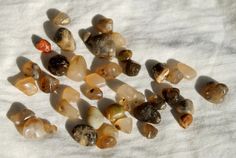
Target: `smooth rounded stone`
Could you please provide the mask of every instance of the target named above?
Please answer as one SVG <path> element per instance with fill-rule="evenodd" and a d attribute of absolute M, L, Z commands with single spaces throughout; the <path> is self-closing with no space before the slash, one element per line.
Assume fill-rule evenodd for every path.
<path fill-rule="evenodd" d="M 131 50 L 128 50 L 127 49 L 120 51 L 117 55 L 117 57 L 119 61 L 123 61 L 130 60 L 132 56 L 132 54 L 133 54 Z"/>
<path fill-rule="evenodd" d="M 86 43 L 91 36 L 91 32 L 87 31 L 86 31 L 82 34 L 82 38 L 83 42 L 85 42 Z"/>
<path fill-rule="evenodd" d="M 114 147 L 117 143 L 118 134 L 118 130 L 113 126 L 109 124 L 105 123 L 103 123 L 103 125 L 97 130 L 97 134 L 98 136 L 96 144 L 97 146 L 98 147 L 102 149 L 106 148 L 110 148 Z"/>
<path fill-rule="evenodd" d="M 181 98 L 179 89 L 175 88 L 166 88 L 162 90 L 162 94 L 168 104 L 172 104 L 170 105 L 177 103 Z"/>
<path fill-rule="evenodd" d="M 44 53 L 50 53 L 51 51 L 51 45 L 48 41 L 44 39 L 40 39 L 40 40 L 36 42 L 35 47 L 39 50 Z"/>
<path fill-rule="evenodd" d="M 159 110 L 164 110 L 165 109 L 167 105 L 165 104 L 165 100 L 160 96 L 156 94 L 154 95 L 152 95 L 147 98 L 147 101 L 155 104 L 159 105 Z"/>
<path fill-rule="evenodd" d="M 118 120 L 125 117 L 125 114 L 124 107 L 120 105 L 115 103 L 116 104 L 112 104 L 108 106 L 105 110 L 105 117 L 113 123 Z"/>
<path fill-rule="evenodd" d="M 103 115 L 99 110 L 99 109 L 93 106 L 91 106 L 88 108 L 87 115 L 87 121 L 89 125 L 96 129 L 97 129 L 102 125 L 105 120 Z"/>
<path fill-rule="evenodd" d="M 110 62 L 110 63 L 102 65 L 96 68 L 95 72 L 107 80 L 110 80 L 115 78 L 121 74 L 122 72 L 122 68 L 117 64 L 113 62 Z"/>
<path fill-rule="evenodd" d="M 48 74 L 44 73 L 42 73 L 38 81 L 38 85 L 41 90 L 46 93 L 53 93 L 58 87 L 60 83 L 59 80 Z"/>
<path fill-rule="evenodd" d="M 227 94 L 229 90 L 227 86 L 225 84 L 216 82 L 217 81 L 211 81 L 213 82 L 209 82 L 202 86 L 200 90 L 200 94 L 207 100 L 210 102 L 215 103 L 215 104 L 222 103 L 224 100 L 225 95 Z"/>
<path fill-rule="evenodd" d="M 65 28 L 59 28 L 56 32 L 54 38 L 54 40 L 56 43 L 62 50 L 67 51 L 73 52 L 76 48 L 75 40 L 74 40 L 73 36 L 69 30 Z"/>
<path fill-rule="evenodd" d="M 65 56 L 59 55 L 55 55 L 57 56 L 52 56 L 54 57 L 50 58 L 48 65 L 48 69 L 53 75 L 60 76 L 65 75 L 68 69 L 69 65 L 69 63 Z"/>
<path fill-rule="evenodd" d="M 56 110 L 61 114 L 64 116 L 69 117 L 67 118 L 74 119 L 79 118 L 80 114 L 81 113 L 77 110 L 79 109 L 74 108 L 67 100 L 63 99 L 59 101 L 56 107 Z"/>
<path fill-rule="evenodd" d="M 32 77 L 36 80 L 39 79 L 41 72 L 41 70 L 39 66 L 35 63 L 31 61 L 27 61 L 29 62 L 24 63 L 21 68 L 22 73 L 26 76 L 28 76 Z"/>
<path fill-rule="evenodd" d="M 20 78 L 16 80 L 15 85 L 16 89 L 17 88 L 25 94 L 29 96 L 31 96 L 37 93 L 38 89 L 36 85 L 35 81 L 33 77 L 23 77 L 25 78 Z"/>
<path fill-rule="evenodd" d="M 139 121 L 153 123 L 153 124 L 157 124 L 160 123 L 161 119 L 161 116 L 159 112 L 158 113 L 159 108 L 157 104 L 149 103 L 150 102 L 146 102 L 140 105 L 135 108 L 134 107 L 134 111 L 133 113 L 135 118 L 139 120 Z"/>
<path fill-rule="evenodd" d="M 97 138 L 97 134 L 94 128 L 88 125 L 80 124 L 76 126 L 75 126 L 72 131 L 73 138 L 79 143 L 84 146 L 92 146 L 96 144 Z"/>
<path fill-rule="evenodd" d="M 52 20 L 55 25 L 66 25 L 70 23 L 71 21 L 70 17 L 65 13 L 63 12 L 59 12 Z"/>
<path fill-rule="evenodd" d="M 169 68 L 165 65 L 167 64 L 160 63 L 158 63 L 152 67 L 153 76 L 156 82 L 159 83 L 163 82 L 166 78 L 169 73 Z"/>
<path fill-rule="evenodd" d="M 152 139 L 155 138 L 158 133 L 158 129 L 153 126 L 150 124 L 143 122 L 141 123 L 140 124 L 139 130 L 142 135 L 148 139 Z"/>
<path fill-rule="evenodd" d="M 122 48 L 126 47 L 126 42 L 127 44 L 126 40 L 120 33 L 116 32 L 112 32 L 111 34 L 111 38 L 115 45 L 116 51 L 120 51 Z"/>
<path fill-rule="evenodd" d="M 70 63 L 69 67 L 67 71 L 67 77 L 71 79 L 71 80 L 78 81 L 82 81 L 86 75 L 87 73 L 87 65 L 85 60 L 83 56 L 77 55 L 75 56 L 71 59 L 69 63 Z"/>
<path fill-rule="evenodd" d="M 25 108 L 21 109 L 21 110 L 14 113 L 7 117 L 16 125 L 22 124 L 23 122 L 31 117 L 34 117 L 35 115 L 35 114 L 32 110 Z"/>
<path fill-rule="evenodd" d="M 106 85 L 106 81 L 103 77 L 96 73 L 92 73 L 92 74 L 87 75 L 84 80 L 85 80 L 85 81 L 89 86 L 94 87 L 98 87 L 100 88 L 105 86 Z"/>
<path fill-rule="evenodd" d="M 95 27 L 97 31 L 103 33 L 107 33 L 112 32 L 113 28 L 113 20 L 109 18 L 103 18 L 101 19 L 96 23 Z"/>
<path fill-rule="evenodd" d="M 176 64 L 168 64 L 167 62 L 167 66 L 169 69 L 169 73 L 166 78 L 166 80 L 173 84 L 177 84 L 182 80 L 184 76 L 179 70 Z"/>
<path fill-rule="evenodd" d="M 188 128 L 192 122 L 193 120 L 193 118 L 191 114 L 184 114 L 180 116 L 178 120 L 179 123 L 181 127 L 186 128 Z"/>
<path fill-rule="evenodd" d="M 62 92 L 61 99 L 65 99 L 66 100 L 70 103 L 70 102 L 75 103 L 77 103 L 80 99 L 80 93 L 76 90 L 71 87 L 67 86 L 69 87 L 64 88 Z"/>
<path fill-rule="evenodd" d="M 103 93 L 100 88 L 96 87 L 92 87 L 87 84 L 85 84 L 81 86 L 81 90 L 86 97 L 92 100 L 98 100 L 102 98 L 103 97 Z"/>
<path fill-rule="evenodd" d="M 130 59 L 128 60 L 126 60 L 122 62 L 123 71 L 126 75 L 130 76 L 134 76 L 138 75 L 139 72 L 141 68 L 141 65 L 134 61 Z"/>
<path fill-rule="evenodd" d="M 114 121 L 114 126 L 119 130 L 123 132 L 128 134 L 131 133 L 133 125 L 132 120 L 133 119 L 129 117 L 126 117 L 118 119 L 115 123 Z"/>
<path fill-rule="evenodd" d="M 197 76 L 197 72 L 191 67 L 183 63 L 178 63 L 177 66 L 180 72 L 183 74 L 184 78 L 188 79 L 189 80 L 190 80 L 196 77 Z"/>
<path fill-rule="evenodd" d="M 56 126 L 51 124 L 48 120 L 40 118 L 43 122 L 44 126 L 44 130 L 49 134 L 52 134 L 56 132 L 57 131 L 57 127 Z"/>
<path fill-rule="evenodd" d="M 194 112 L 194 108 L 193 103 L 192 101 L 188 99 L 183 99 L 185 100 L 182 100 L 176 103 L 175 106 L 176 111 L 182 114 L 193 114 Z"/>

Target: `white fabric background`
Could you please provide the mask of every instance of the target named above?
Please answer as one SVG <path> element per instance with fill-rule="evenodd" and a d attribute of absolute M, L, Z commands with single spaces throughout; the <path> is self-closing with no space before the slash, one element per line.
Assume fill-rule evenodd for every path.
<path fill-rule="evenodd" d="M 235 80 L 236 76 L 235 70 L 236 64 L 236 0 L 230 0 L 128 0 L 123 1 L 117 0 L 99 0 L 95 1 L 79 0 L 56 1 L 36 0 L 18 0 L 12 1 L 0 0 L 0 102 L 0 158 L 46 158 L 50 157 L 85 158 L 108 158 L 113 157 L 118 158 L 149 157 L 169 158 L 186 157 L 228 158 L 236 156 L 236 125 L 235 121 L 236 105 L 236 84 Z M 181 90 L 182 95 L 193 100 L 196 111 L 193 124 L 187 130 L 181 129 L 170 112 L 169 106 L 162 114 L 162 122 L 157 126 L 159 133 L 155 139 L 148 140 L 141 136 L 137 129 L 135 120 L 133 131 L 130 135 L 121 133 L 116 148 L 101 150 L 95 147 L 82 147 L 72 139 L 65 128 L 66 118 L 55 112 L 49 103 L 49 95 L 41 92 L 31 97 L 26 96 L 8 82 L 7 78 L 19 72 L 16 62 L 17 56 L 23 56 L 36 62 L 44 69 L 42 65 L 39 52 L 34 48 L 31 38 L 33 33 L 49 40 L 45 33 L 43 25 L 48 19 L 46 12 L 51 8 L 55 8 L 68 13 L 72 19 L 72 23 L 68 27 L 73 33 L 77 46 L 76 53 L 84 56 L 89 66 L 94 57 L 87 49 L 78 35 L 78 30 L 91 26 L 91 19 L 98 13 L 114 19 L 114 30 L 123 34 L 128 42 L 128 47 L 134 51 L 133 59 L 142 64 L 142 68 L 139 75 L 135 77 L 119 76 L 118 78 L 135 87 L 142 92 L 146 89 L 152 89 L 150 84 L 152 80 L 148 75 L 145 65 L 146 60 L 155 59 L 164 62 L 169 59 L 173 58 L 188 64 L 197 70 L 198 76 L 205 75 L 227 84 L 230 90 L 226 101 L 220 105 L 214 105 L 204 100 L 196 91 L 194 87 L 197 78 L 191 81 L 184 80 L 176 86 Z M 52 138 L 39 141 L 33 141 L 27 140 L 20 136 L 11 122 L 7 119 L 6 114 L 12 103 L 17 101 L 21 102 L 36 113 L 40 117 L 46 118 L 58 126 L 58 133 Z M 61 83 L 70 85 L 79 90 L 81 84 L 69 80 L 65 77 L 60 77 Z M 115 93 L 107 87 L 104 91 L 105 97 L 114 99 Z M 96 101 L 90 101 L 83 96 L 91 105 L 97 105 Z M 59 48 L 52 42 L 55 51 L 60 52 Z"/>

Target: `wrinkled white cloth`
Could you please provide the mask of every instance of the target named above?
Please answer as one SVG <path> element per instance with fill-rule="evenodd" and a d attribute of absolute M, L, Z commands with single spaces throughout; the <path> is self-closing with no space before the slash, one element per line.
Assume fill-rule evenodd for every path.
<path fill-rule="evenodd" d="M 127 0 L 123 1 L 117 0 L 99 0 L 95 1 L 79 0 L 70 0 L 64 1 L 54 0 L 50 1 L 42 0 L 18 0 L 12 1 L 0 0 L 0 110 L 0 158 L 47 158 L 51 157 L 62 158 L 79 158 L 133 158 L 138 157 L 157 158 L 195 158 L 199 157 L 216 158 L 230 158 L 236 155 L 236 122 L 235 118 L 236 108 L 236 84 L 235 80 L 236 76 L 235 70 L 236 64 L 236 0 L 150 0 L 146 1 L 140 0 Z M 151 79 L 148 74 L 145 64 L 146 60 L 153 59 L 164 62 L 171 58 L 188 64 L 195 68 L 199 74 L 193 81 L 183 80 L 177 86 L 180 90 L 182 95 L 193 100 L 195 108 L 194 121 L 188 129 L 182 129 L 178 124 L 171 113 L 169 107 L 161 113 L 163 121 L 157 126 L 159 133 L 155 139 L 149 140 L 141 136 L 138 130 L 134 119 L 132 134 L 120 133 L 117 146 L 111 149 L 101 150 L 95 147 L 85 147 L 81 146 L 73 140 L 65 128 L 66 118 L 54 111 L 50 103 L 50 95 L 39 91 L 36 95 L 28 97 L 11 85 L 7 79 L 19 72 L 16 59 L 21 56 L 29 59 L 40 65 L 44 70 L 39 53 L 32 44 L 31 36 L 34 34 L 51 41 L 54 50 L 60 53 L 60 49 L 50 39 L 44 31 L 45 22 L 48 21 L 47 10 L 53 8 L 68 13 L 73 22 L 67 26 L 72 32 L 77 44 L 76 54 L 84 55 L 89 67 L 94 57 L 85 46 L 79 36 L 79 30 L 91 26 L 91 20 L 97 13 L 114 19 L 114 31 L 119 32 L 127 39 L 128 46 L 133 52 L 133 59 L 142 65 L 139 75 L 135 77 L 128 77 L 122 74 L 117 78 L 127 83 L 144 93 L 146 89 L 152 90 Z M 38 141 L 33 141 L 25 139 L 17 132 L 12 122 L 7 119 L 6 114 L 13 102 L 20 102 L 35 112 L 37 116 L 45 118 L 58 126 L 58 132 L 51 138 Z M 230 90 L 225 102 L 219 105 L 213 105 L 202 98 L 196 91 L 194 87 L 198 77 L 203 75 L 211 77 L 228 85 Z M 62 84 L 70 85 L 79 91 L 81 83 L 74 82 L 65 77 L 59 77 Z M 104 87 L 104 97 L 114 100 L 115 93 L 109 88 Z M 81 94 L 82 98 L 92 105 L 97 106 L 97 102 L 88 100 Z M 104 100 L 100 102 L 101 106 L 110 101 Z"/>

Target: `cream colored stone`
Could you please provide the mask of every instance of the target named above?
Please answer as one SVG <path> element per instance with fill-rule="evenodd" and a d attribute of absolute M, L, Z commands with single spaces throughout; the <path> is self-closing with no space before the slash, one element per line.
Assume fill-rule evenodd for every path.
<path fill-rule="evenodd" d="M 128 117 L 123 117 L 125 118 L 121 118 L 117 120 L 114 124 L 117 129 L 125 133 L 129 133 L 127 134 L 131 133 L 133 124 L 132 123 L 132 118 Z"/>
<path fill-rule="evenodd" d="M 80 115 L 79 111 L 70 104 L 69 103 L 67 100 L 63 99 L 59 101 L 57 105 L 56 110 L 61 114 L 69 118 L 74 119 L 78 118 Z"/>
<path fill-rule="evenodd" d="M 177 66 L 180 72 L 183 74 L 184 78 L 185 78 L 189 80 L 190 80 L 196 77 L 197 75 L 197 73 L 194 69 L 187 65 L 183 63 L 178 63 Z"/>
<path fill-rule="evenodd" d="M 88 109 L 87 114 L 87 121 L 89 125 L 96 129 L 97 129 L 102 125 L 105 120 L 103 115 L 96 107 L 92 106 L 91 105 Z"/>
<path fill-rule="evenodd" d="M 33 77 L 23 77 L 25 78 L 21 78 L 17 79 L 16 84 L 15 82 L 15 87 L 17 88 L 24 93 L 29 96 L 31 96 L 37 93 L 38 89 L 35 83 L 35 81 Z"/>
<path fill-rule="evenodd" d="M 61 99 L 64 99 L 68 101 L 69 102 L 77 103 L 80 99 L 80 93 L 76 90 L 71 87 L 67 87 L 64 89 L 63 90 L 62 94 Z"/>
<path fill-rule="evenodd" d="M 94 87 L 98 87 L 100 88 L 105 86 L 106 85 L 106 81 L 103 77 L 96 73 L 92 73 L 92 74 L 87 75 L 84 80 L 85 80 L 85 81 L 89 86 Z"/>

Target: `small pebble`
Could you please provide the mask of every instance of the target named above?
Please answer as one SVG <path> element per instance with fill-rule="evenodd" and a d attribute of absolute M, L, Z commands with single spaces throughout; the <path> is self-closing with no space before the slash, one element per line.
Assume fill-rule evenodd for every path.
<path fill-rule="evenodd" d="M 48 65 L 48 69 L 53 75 L 60 76 L 65 75 L 68 69 L 69 65 L 69 63 L 65 56 L 59 55 L 55 55 L 57 56 L 52 56 L 54 57 L 50 58 Z"/>
<path fill-rule="evenodd" d="M 39 50 L 44 53 L 50 53 L 51 51 L 51 45 L 48 41 L 44 39 L 40 39 L 35 45 L 35 47 Z"/>
<path fill-rule="evenodd" d="M 123 71 L 126 75 L 131 76 L 137 76 L 141 68 L 141 65 L 136 62 L 132 60 L 126 60 L 122 62 L 123 67 Z"/>

